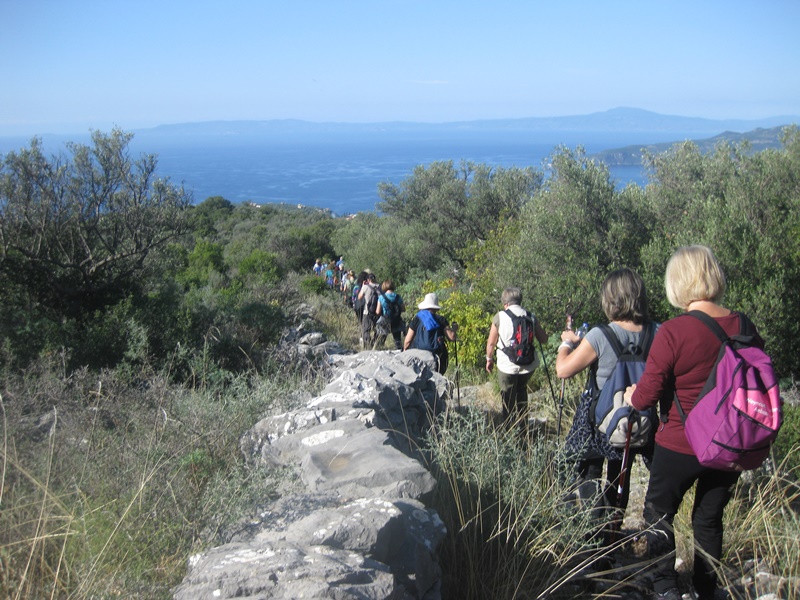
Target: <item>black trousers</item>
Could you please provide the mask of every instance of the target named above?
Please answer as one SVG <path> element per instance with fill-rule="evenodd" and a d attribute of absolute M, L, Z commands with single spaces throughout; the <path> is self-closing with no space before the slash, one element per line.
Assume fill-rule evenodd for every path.
<path fill-rule="evenodd" d="M 723 512 L 730 499 L 740 474 L 712 469 L 701 466 L 696 457 L 669 450 L 657 444 L 652 463 L 650 481 L 645 500 L 644 515 L 646 523 L 653 528 L 647 534 L 651 557 L 656 560 L 653 567 L 654 591 L 661 592 L 677 585 L 677 574 L 674 568 L 675 553 L 674 518 L 687 491 L 697 482 L 694 504 L 691 517 L 695 546 L 693 584 L 701 598 L 711 598 L 718 583 L 714 565 L 722 556 L 723 524 Z"/>

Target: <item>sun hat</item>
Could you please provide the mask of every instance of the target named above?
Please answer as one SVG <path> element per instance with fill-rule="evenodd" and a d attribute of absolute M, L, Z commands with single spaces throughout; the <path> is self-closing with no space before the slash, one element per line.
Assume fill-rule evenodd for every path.
<path fill-rule="evenodd" d="M 438 298 L 436 293 L 427 293 L 424 299 L 418 306 L 419 310 L 430 309 L 438 309 L 442 308 L 438 304 Z"/>

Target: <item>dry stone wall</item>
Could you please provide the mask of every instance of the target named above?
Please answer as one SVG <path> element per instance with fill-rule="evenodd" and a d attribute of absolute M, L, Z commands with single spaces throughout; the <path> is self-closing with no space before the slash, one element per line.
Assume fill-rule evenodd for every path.
<path fill-rule="evenodd" d="M 187 576 L 174 592 L 175 600 L 242 598 L 416 599 L 435 600 L 441 598 L 441 574 L 437 551 L 446 531 L 437 513 L 424 504 L 436 482 L 422 461 L 419 442 L 445 407 L 449 382 L 435 371 L 432 354 L 422 351 L 385 351 L 329 355 L 334 377 L 320 395 L 310 400 L 302 409 L 266 417 L 243 436 L 240 447 L 248 464 L 295 468 L 304 489 L 271 503 L 258 519 L 228 543 L 191 557 Z M 301 337 L 305 354 L 318 355 L 339 350 L 317 335 Z"/>

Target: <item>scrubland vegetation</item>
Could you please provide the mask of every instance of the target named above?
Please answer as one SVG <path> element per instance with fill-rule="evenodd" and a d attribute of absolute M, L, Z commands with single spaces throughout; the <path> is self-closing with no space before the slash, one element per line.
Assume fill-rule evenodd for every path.
<path fill-rule="evenodd" d="M 553 338 L 543 348 L 551 379 L 557 335 L 568 312 L 591 324 L 603 319 L 597 293 L 605 273 L 622 265 L 638 269 L 647 282 L 655 318 L 665 320 L 676 314 L 665 299 L 662 281 L 667 258 L 678 245 L 701 242 L 713 248 L 730 279 L 725 305 L 747 312 L 760 329 L 780 375 L 785 397 L 793 399 L 770 466 L 743 480 L 727 514 L 726 565 L 757 557 L 779 575 L 798 577 L 800 418 L 795 383 L 800 367 L 800 131 L 788 129 L 783 149 L 749 153 L 747 147 L 722 145 L 707 155 L 688 142 L 647 160 L 651 184 L 617 189 L 604 165 L 589 161 L 580 149 L 555 148 L 546 168 L 507 169 L 445 162 L 418 167 L 400 185 L 381 185 L 379 212 L 338 218 L 323 210 L 233 204 L 218 196 L 195 204 L 180 186 L 155 178 L 155 156 L 130 157 L 126 132 L 94 133 L 92 146 L 71 145 L 67 156 L 45 157 L 38 142 L 0 159 L 0 391 L 3 427 L 0 490 L 0 595 L 12 598 L 170 597 L 170 588 L 181 580 L 189 554 L 228 537 L 246 516 L 292 485 L 291 474 L 244 469 L 238 447 L 239 436 L 265 414 L 296 405 L 324 383 L 325 368 L 285 353 L 279 342 L 293 307 L 305 301 L 317 308 L 317 327 L 350 347 L 357 341 L 355 321 L 341 299 L 309 274 L 313 260 L 343 255 L 350 269 L 371 268 L 380 278 L 391 278 L 411 308 L 429 291 L 437 291 L 445 314 L 461 325 L 458 349 L 460 384 L 481 383 L 485 337 L 502 288 L 515 284 Z M 565 519 L 556 441 L 552 431 L 525 452 L 489 427 L 479 414 L 449 415 L 429 441 L 439 483 L 436 504 L 451 531 L 443 549 L 447 598 L 528 598 L 573 593 L 565 582 L 591 550 L 588 519 Z M 532 379 L 534 412 L 553 418 L 555 409 L 543 368 Z M 568 411 L 583 382 L 568 382 Z"/>

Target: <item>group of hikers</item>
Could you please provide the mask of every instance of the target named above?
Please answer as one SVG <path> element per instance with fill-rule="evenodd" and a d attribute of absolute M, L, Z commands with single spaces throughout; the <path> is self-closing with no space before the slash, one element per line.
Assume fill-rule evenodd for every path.
<path fill-rule="evenodd" d="M 588 369 L 589 377 L 565 441 L 565 454 L 571 467 L 576 495 L 584 482 L 601 483 L 593 488 L 603 506 L 610 508 L 605 540 L 609 544 L 627 506 L 629 487 L 623 484 L 633 455 L 639 454 L 650 472 L 643 513 L 647 528 L 644 533 L 650 560 L 647 570 L 655 599 L 680 600 L 682 596 L 675 566 L 674 518 L 687 492 L 696 484 L 691 517 L 695 551 L 690 598 L 713 600 L 718 583 L 716 567 L 722 554 L 723 513 L 743 469 L 755 467 L 763 461 L 770 445 L 733 449 L 725 459 L 709 459 L 702 444 L 714 445 L 702 438 L 700 416 L 692 422 L 689 416 L 696 407 L 698 416 L 724 368 L 719 363 L 732 347 L 763 354 L 764 342 L 747 316 L 720 304 L 726 289 L 726 276 L 710 248 L 695 245 L 678 248 L 667 263 L 665 278 L 666 299 L 684 314 L 660 324 L 651 321 L 644 282 L 638 273 L 627 268 L 612 271 L 604 280 L 600 293 L 601 307 L 609 323 L 590 328 L 583 336 L 569 326 L 562 333 L 554 368 L 562 382 Z M 495 364 L 494 349 L 498 349 L 496 362 L 505 418 L 514 423 L 527 424 L 527 383 L 538 361 L 520 365 L 508 347 L 515 348 L 521 330 L 514 322 L 527 313 L 521 306 L 521 295 L 517 287 L 504 290 L 501 300 L 504 309 L 495 315 L 486 346 L 486 370 L 490 373 Z M 780 425 L 780 399 L 770 363 L 763 376 L 764 404 L 759 409 L 774 438 Z M 617 398 L 618 410 L 629 416 L 623 431 L 624 444 L 616 443 L 611 431 L 598 428 L 602 397 Z M 635 383 L 619 385 L 616 374 L 631 368 L 628 361 L 641 361 Z M 548 338 L 536 319 L 528 335 L 542 342 Z M 756 400 L 757 393 L 748 388 L 746 403 Z M 755 455 L 752 460 L 735 457 L 736 453 Z M 631 445 L 632 433 L 641 440 L 635 448 Z"/>
<path fill-rule="evenodd" d="M 450 358 L 446 341 L 455 342 L 458 325 L 450 322 L 439 313 L 441 309 L 436 293 L 428 293 L 418 305 L 419 311 L 407 324 L 403 315 L 406 311 L 406 306 L 402 298 L 396 291 L 392 279 L 385 279 L 378 285 L 376 275 L 369 269 L 365 269 L 356 276 L 354 271 L 345 269 L 344 260 L 341 256 L 338 261 L 323 264 L 323 260 L 317 259 L 313 267 L 313 274 L 324 277 L 328 286 L 341 294 L 346 304 L 354 310 L 360 334 L 360 348 L 373 349 L 383 348 L 390 334 L 396 350 L 406 350 L 413 348 L 430 351 L 435 356 L 437 372 L 445 373 Z"/>
<path fill-rule="evenodd" d="M 555 363 L 556 375 L 563 381 L 588 369 L 589 377 L 564 444 L 565 457 L 572 470 L 573 490 L 580 490 L 582 484 L 592 482 L 600 504 L 609 508 L 603 532 L 609 544 L 627 506 L 629 486 L 623 486 L 633 455 L 639 455 L 650 472 L 643 513 L 647 528 L 644 533 L 649 555 L 649 575 L 655 599 L 682 600 L 675 564 L 674 519 L 687 492 L 696 483 L 691 519 L 695 545 L 692 598 L 713 600 L 718 581 L 715 567 L 722 555 L 723 513 L 743 467 L 733 463 L 712 463 L 699 456 L 696 443 L 687 437 L 687 420 L 705 393 L 724 349 L 734 339 L 763 352 L 764 342 L 746 315 L 721 305 L 726 286 L 725 274 L 710 248 L 696 245 L 679 248 L 668 261 L 665 278 L 667 300 L 685 313 L 659 325 L 650 319 L 647 294 L 641 275 L 626 267 L 607 274 L 600 291 L 601 306 L 609 324 L 600 324 L 583 333 L 568 327 L 562 332 Z M 396 349 L 422 348 L 431 351 L 437 359 L 438 372 L 445 373 L 448 362 L 447 341 L 455 341 L 458 327 L 442 316 L 436 294 L 427 294 L 418 306 L 419 312 L 406 324 L 402 316 L 407 307 L 389 279 L 378 284 L 375 275 L 365 269 L 357 277 L 347 271 L 347 297 L 359 321 L 362 348 L 381 348 L 390 333 Z M 539 320 L 522 306 L 521 289 L 509 286 L 501 294 L 502 309 L 494 315 L 486 343 L 486 371 L 491 374 L 496 366 L 502 405 L 502 418 L 506 426 L 527 433 L 528 383 L 539 363 L 533 342 L 545 343 L 548 337 Z M 598 398 L 613 396 L 627 418 L 621 427 L 623 443 L 598 427 Z M 623 366 L 636 373 L 636 382 L 619 386 L 617 376 Z M 628 366 L 639 361 L 639 371 Z"/>

